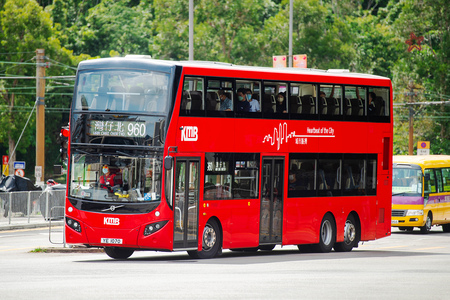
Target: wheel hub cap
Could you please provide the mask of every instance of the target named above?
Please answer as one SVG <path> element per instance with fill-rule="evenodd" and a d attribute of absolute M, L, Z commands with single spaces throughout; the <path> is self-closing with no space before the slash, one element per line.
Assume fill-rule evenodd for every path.
<path fill-rule="evenodd" d="M 216 234 L 213 228 L 207 225 L 204 230 L 203 235 L 203 249 L 208 250 L 212 248 L 215 245 L 216 241 Z"/>
<path fill-rule="evenodd" d="M 347 221 L 345 225 L 344 238 L 345 243 L 348 244 L 352 243 L 355 240 L 356 236 L 356 229 L 354 225 L 350 222 Z"/>

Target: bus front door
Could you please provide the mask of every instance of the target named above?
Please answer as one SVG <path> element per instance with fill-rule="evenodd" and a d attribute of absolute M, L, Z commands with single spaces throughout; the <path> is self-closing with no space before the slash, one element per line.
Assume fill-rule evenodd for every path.
<path fill-rule="evenodd" d="M 175 171 L 176 177 L 175 176 L 174 203 L 174 249 L 197 249 L 198 233 L 197 235 L 198 222 L 199 183 L 200 163 L 200 158 L 182 158 L 180 159 L 176 159 Z"/>
<path fill-rule="evenodd" d="M 262 161 L 261 201 L 260 226 L 260 237 L 259 241 L 260 245 L 281 243 L 282 239 L 283 198 L 283 176 L 284 158 L 272 158 L 264 157 Z"/>

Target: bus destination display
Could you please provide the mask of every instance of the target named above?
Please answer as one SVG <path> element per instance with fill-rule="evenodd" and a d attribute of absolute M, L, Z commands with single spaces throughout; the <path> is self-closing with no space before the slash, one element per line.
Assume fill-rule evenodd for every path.
<path fill-rule="evenodd" d="M 130 137 L 145 137 L 146 133 L 146 127 L 145 122 L 127 121 L 113 121 L 95 120 L 91 120 L 89 128 L 89 135 L 100 136 L 107 136 Z"/>

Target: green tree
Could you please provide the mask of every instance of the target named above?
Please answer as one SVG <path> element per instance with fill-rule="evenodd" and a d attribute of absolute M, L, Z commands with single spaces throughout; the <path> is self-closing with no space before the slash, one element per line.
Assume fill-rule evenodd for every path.
<path fill-rule="evenodd" d="M 88 53 L 93 56 L 109 57 L 110 53 L 129 54 L 149 54 L 149 45 L 152 40 L 152 21 L 153 17 L 151 1 L 121 0 L 117 1 L 113 0 L 94 1 L 64 0 L 55 0 L 53 4 L 46 9 L 52 13 L 53 20 L 61 30 L 60 37 L 66 44 L 68 49 L 72 50 L 77 54 Z"/>
<path fill-rule="evenodd" d="M 47 71 L 47 75 L 74 75 L 75 71 L 67 67 L 74 63 L 77 58 L 72 57 L 71 52 L 61 47 L 49 15 L 33 0 L 6 0 L 1 8 L 0 17 L 1 30 L 0 35 L 2 50 L 0 57 L 0 67 L 2 76 L 7 77 L 22 76 L 36 76 L 35 50 L 39 48 L 45 49 L 46 55 L 53 66 Z M 8 79 L 0 81 L 0 129 L 0 141 L 4 148 L 8 148 L 8 153 L 12 154 L 27 119 L 35 102 L 35 80 L 17 78 L 12 80 Z M 35 140 L 35 114 L 33 114 L 19 146 L 10 160 L 14 161 L 16 155 L 27 162 L 28 175 L 34 170 L 35 158 L 34 152 Z M 55 144 L 58 136 L 54 135 L 55 127 L 60 127 L 62 115 L 53 117 L 46 127 L 46 147 Z M 70 96 L 63 97 L 49 94 L 45 101 L 55 107 L 68 107 L 70 102 Z M 54 149 L 50 147 L 47 152 L 47 156 L 57 154 Z M 64 91 L 72 93 L 73 88 L 69 88 Z M 50 165 L 52 160 L 45 159 Z M 45 170 L 51 170 L 48 164 Z"/>
<path fill-rule="evenodd" d="M 403 38 L 403 49 L 399 60 L 394 67 L 394 84 L 399 87 L 406 88 L 410 82 L 417 86 L 423 87 L 420 94 L 413 100 L 420 102 L 429 102 L 448 101 L 450 97 L 450 76 L 448 71 L 450 67 L 450 10 L 447 1 L 441 0 L 434 1 L 428 0 L 420 1 L 406 0 L 399 3 L 401 10 L 393 25 L 397 35 Z M 436 154 L 443 153 L 450 153 L 450 106 L 446 105 L 425 105 L 416 108 L 416 120 L 426 120 L 426 123 L 415 122 L 415 143 L 419 140 L 431 140 L 431 152 Z M 418 37 L 423 36 L 424 40 L 421 44 L 422 49 L 420 51 L 416 49 L 410 52 L 407 51 L 408 47 L 404 42 L 409 39 L 412 32 Z M 403 95 L 399 93 L 398 102 L 409 102 Z M 402 126 L 396 126 L 395 130 L 401 130 Z M 404 140 L 399 140 L 398 143 L 404 143 Z"/>

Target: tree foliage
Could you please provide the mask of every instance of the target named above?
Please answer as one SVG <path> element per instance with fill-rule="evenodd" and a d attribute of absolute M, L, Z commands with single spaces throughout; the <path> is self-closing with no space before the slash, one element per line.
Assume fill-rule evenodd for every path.
<path fill-rule="evenodd" d="M 395 103 L 448 101 L 450 97 L 449 73 L 450 55 L 450 7 L 447 0 L 294 0 L 293 37 L 293 54 L 308 54 L 308 67 L 324 69 L 337 68 L 392 77 Z M 48 57 L 56 61 L 47 71 L 49 75 L 74 75 L 74 69 L 81 59 L 131 54 L 149 54 L 158 59 L 187 60 L 189 35 L 189 1 L 167 0 L 0 0 L 1 43 L 0 60 L 1 76 L 35 75 L 35 65 L 22 63 L 33 63 L 34 51 L 38 48 L 44 48 Z M 289 0 L 194 0 L 194 59 L 199 60 L 221 61 L 237 64 L 271 66 L 273 55 L 287 55 L 289 50 Z M 34 103 L 33 89 L 26 95 L 25 88 L 31 88 L 30 80 L 0 80 L 0 146 L 0 152 L 10 152 Z M 450 105 L 415 105 L 414 109 L 415 125 L 415 143 L 419 140 L 431 140 L 432 153 L 450 153 Z M 395 107 L 394 153 L 407 153 L 408 105 Z M 67 121 L 67 115 L 48 114 L 46 131 L 51 163 L 58 150 L 55 142 L 60 126 Z M 60 88 L 62 84 L 50 83 L 49 95 L 46 99 L 47 106 L 65 108 L 69 106 L 72 87 Z M 17 155 L 25 155 L 28 148 L 34 148 L 34 122 L 33 118 Z M 423 36 L 422 49 L 408 52 L 407 40 L 412 32 L 417 36 Z M 417 95 L 412 98 L 407 95 L 413 83 Z M 23 64 L 6 64 L 12 62 Z"/>

